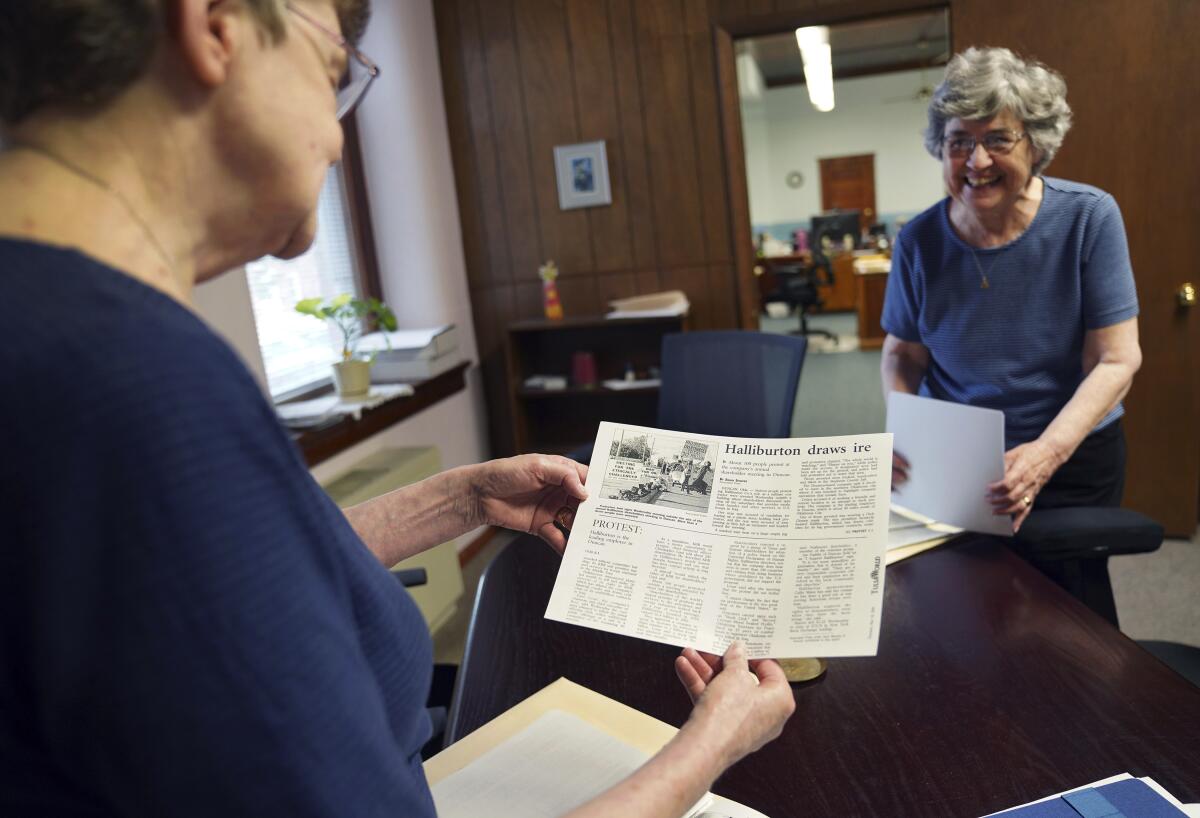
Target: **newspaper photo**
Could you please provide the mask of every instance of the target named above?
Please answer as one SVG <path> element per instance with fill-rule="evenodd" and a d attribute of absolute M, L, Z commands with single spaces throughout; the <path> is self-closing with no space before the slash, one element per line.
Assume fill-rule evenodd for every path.
<path fill-rule="evenodd" d="M 586 482 L 590 498 L 580 506 L 545 616 L 550 619 L 721 655 L 734 639 L 743 639 L 752 658 L 828 657 L 874 655 L 877 650 L 889 516 L 892 439 L 890 433 L 797 439 L 726 438 L 602 422 Z"/>

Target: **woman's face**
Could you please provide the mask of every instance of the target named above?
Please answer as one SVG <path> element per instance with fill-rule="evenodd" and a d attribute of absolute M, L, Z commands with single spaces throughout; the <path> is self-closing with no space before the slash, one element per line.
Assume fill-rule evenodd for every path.
<path fill-rule="evenodd" d="M 261 43 L 250 49 L 242 101 L 231 111 L 222 144 L 229 168 L 235 169 L 253 215 L 241 230 L 251 229 L 260 255 L 271 254 L 290 259 L 306 250 L 315 238 L 317 201 L 328 170 L 341 157 L 343 134 L 336 117 L 336 86 L 345 69 L 346 52 L 312 24 L 293 13 L 285 12 L 286 37 L 277 44 L 264 36 Z M 338 31 L 338 19 L 331 2 L 304 2 L 301 8 L 332 31 Z"/>
<path fill-rule="evenodd" d="M 951 119 L 945 124 L 942 162 L 945 185 L 949 194 L 955 201 L 979 215 L 1002 213 L 1014 206 L 1031 180 L 1036 153 L 1020 120 L 1006 109 L 988 120 L 971 120 Z M 983 145 L 987 134 L 1002 134 L 1019 139 L 1008 153 L 988 152 Z M 956 137 L 972 137 L 976 143 L 973 151 L 964 156 L 951 155 L 950 142 Z"/>

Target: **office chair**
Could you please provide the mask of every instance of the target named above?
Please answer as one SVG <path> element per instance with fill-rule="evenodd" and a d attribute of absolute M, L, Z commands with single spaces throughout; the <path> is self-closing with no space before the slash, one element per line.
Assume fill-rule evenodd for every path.
<path fill-rule="evenodd" d="M 661 383 L 656 425 L 663 429 L 726 436 L 778 438 L 789 437 L 800 375 L 807 348 L 807 338 L 738 330 L 722 330 L 670 334 L 663 337 L 661 352 Z M 567 455 L 581 463 L 590 463 L 594 443 L 590 443 Z"/>
<path fill-rule="evenodd" d="M 814 261 L 811 265 L 799 260 L 792 262 L 773 262 L 771 266 L 776 286 L 775 290 L 763 296 L 763 304 L 771 302 L 784 302 L 794 309 L 800 320 L 800 328 L 790 334 L 801 336 L 818 335 L 827 338 L 836 344 L 837 336 L 833 333 L 823 329 L 809 327 L 807 323 L 807 313 L 820 311 L 824 303 L 820 296 L 819 286 L 831 286 L 834 280 L 831 263 L 823 257 L 814 256 Z"/>
<path fill-rule="evenodd" d="M 1158 549 L 1163 539 L 1163 529 L 1158 523 L 1134 511 L 1115 507 L 1068 507 L 1032 511 L 1013 540 L 1014 548 L 1059 585 L 1115 626 L 1119 626 L 1107 563 L 1110 556 L 1153 552 Z"/>
<path fill-rule="evenodd" d="M 748 437 L 789 437 L 799 380 L 807 348 L 807 338 L 735 330 L 670 334 L 663 337 L 661 359 L 662 378 L 657 423 L 660 428 L 714 435 Z"/>
<path fill-rule="evenodd" d="M 1012 542 L 1014 549 L 1062 587 L 1114 626 L 1119 627 L 1117 613 L 1108 570 L 1108 558 L 1112 556 L 1154 552 L 1160 547 L 1164 534 L 1163 526 L 1136 511 L 1113 507 L 1074 507 L 1032 511 Z M 1194 684 L 1200 687 L 1200 648 L 1177 643 L 1157 641 L 1139 641 L 1139 645 Z"/>

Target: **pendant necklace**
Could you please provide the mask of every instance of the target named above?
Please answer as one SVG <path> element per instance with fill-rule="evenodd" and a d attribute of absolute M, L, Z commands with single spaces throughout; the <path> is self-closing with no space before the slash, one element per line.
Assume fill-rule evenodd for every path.
<path fill-rule="evenodd" d="M 156 251 L 174 278 L 178 279 L 176 266 L 145 220 L 140 216 L 126 197 L 118 190 L 105 180 L 63 157 L 40 146 L 23 142 L 10 143 L 11 148 L 24 149 L 38 154 L 52 161 L 70 172 L 94 185 L 114 197 L 137 225 Z"/>
<path fill-rule="evenodd" d="M 990 286 L 987 273 L 991 271 L 999 257 L 998 253 L 989 264 L 986 271 L 984 269 L 979 260 L 974 248 L 969 246 L 970 251 L 976 267 L 980 275 L 980 289 L 988 289 Z"/>

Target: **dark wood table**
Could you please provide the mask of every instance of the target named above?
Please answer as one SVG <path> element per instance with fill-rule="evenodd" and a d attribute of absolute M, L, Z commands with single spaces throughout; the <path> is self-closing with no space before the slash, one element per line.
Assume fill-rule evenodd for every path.
<path fill-rule="evenodd" d="M 780 739 L 730 769 L 712 789 L 776 818 L 792 816 L 979 816 L 1122 772 L 1153 777 L 1185 803 L 1200 801 L 1200 692 L 995 541 L 978 536 L 923 554 L 888 569 L 879 654 L 875 657 L 832 659 L 824 677 L 794 688 L 798 707 Z M 488 568 L 480 587 L 447 735 L 455 741 L 562 675 L 676 726 L 683 723 L 691 707 L 671 668 L 677 649 L 543 619 L 559 560 L 541 541 L 526 536 L 512 543 Z"/>

